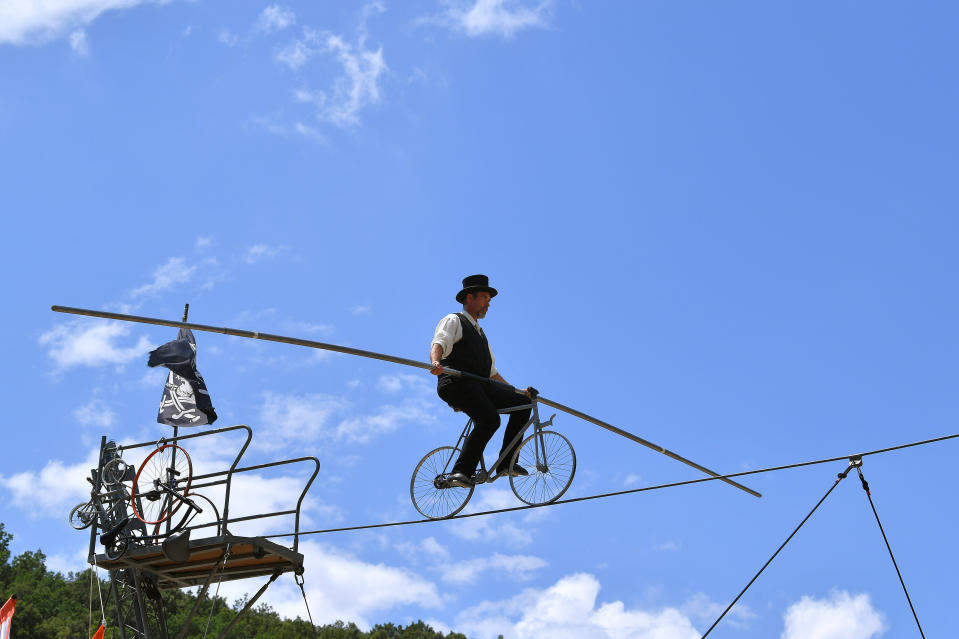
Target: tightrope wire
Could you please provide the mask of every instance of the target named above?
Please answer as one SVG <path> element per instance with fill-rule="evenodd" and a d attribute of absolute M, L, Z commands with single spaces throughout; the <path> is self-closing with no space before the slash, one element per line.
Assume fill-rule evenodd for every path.
<path fill-rule="evenodd" d="M 582 497 L 564 499 L 545 504 L 518 506 L 464 514 L 442 519 L 423 519 L 363 525 L 268 535 L 263 538 L 272 538 L 330 533 L 410 525 L 424 523 L 445 521 L 517 511 L 637 493 L 700 483 L 796 468 L 880 454 L 959 438 L 959 433 L 850 455 L 846 455 L 746 471 L 725 475 L 714 476 L 625 490 Z"/>

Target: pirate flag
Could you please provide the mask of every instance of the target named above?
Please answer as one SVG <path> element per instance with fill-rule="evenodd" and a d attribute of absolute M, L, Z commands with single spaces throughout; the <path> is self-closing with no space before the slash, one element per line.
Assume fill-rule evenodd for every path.
<path fill-rule="evenodd" d="M 161 346 L 149 354 L 148 367 L 163 366 L 170 370 L 163 393 L 157 419 L 158 423 L 174 426 L 195 426 L 211 424 L 217 419 L 205 382 L 196 368 L 196 342 L 190 329 L 181 328 L 177 339 Z"/>

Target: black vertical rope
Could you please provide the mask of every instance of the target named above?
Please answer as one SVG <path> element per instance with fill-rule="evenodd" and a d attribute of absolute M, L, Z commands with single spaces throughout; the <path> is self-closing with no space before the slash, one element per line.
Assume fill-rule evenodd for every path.
<path fill-rule="evenodd" d="M 296 584 L 298 585 L 301 591 L 311 625 L 315 636 L 317 632 L 316 627 L 311 614 L 305 592 L 304 584 L 304 580 L 301 573 L 295 573 L 294 579 Z"/>
<path fill-rule="evenodd" d="M 701 639 L 705 639 L 762 573 L 779 553 L 788 543 L 831 493 L 841 480 L 845 478 L 853 466 L 852 460 L 844 472 L 838 474 L 834 483 L 820 500 L 769 559 L 721 614 L 703 635 Z"/>
<path fill-rule="evenodd" d="M 918 628 L 921 636 L 925 639 L 925 636 L 901 573 L 885 532 L 880 520 L 873 501 L 871 497 L 869 486 L 863 475 L 861 468 L 857 466 L 857 470 L 864 490 L 867 496 L 875 518 L 881 532 L 889 554 L 894 566 Z"/>

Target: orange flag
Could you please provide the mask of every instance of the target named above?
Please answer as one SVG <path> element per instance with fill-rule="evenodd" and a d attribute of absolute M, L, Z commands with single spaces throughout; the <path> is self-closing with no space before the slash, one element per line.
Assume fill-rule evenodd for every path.
<path fill-rule="evenodd" d="M 0 639 L 9 639 L 13 614 L 17 599 L 14 596 L 9 598 L 5 604 L 0 609 Z"/>
<path fill-rule="evenodd" d="M 104 639 L 104 632 L 105 630 L 103 625 L 101 624 L 100 626 L 93 636 L 92 639 Z"/>

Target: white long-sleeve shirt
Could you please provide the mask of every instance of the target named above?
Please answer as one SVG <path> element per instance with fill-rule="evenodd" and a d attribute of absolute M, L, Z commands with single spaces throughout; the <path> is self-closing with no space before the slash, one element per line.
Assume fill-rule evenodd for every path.
<path fill-rule="evenodd" d="M 444 358 L 448 356 L 457 342 L 462 338 L 462 326 L 459 318 L 459 314 L 453 313 L 444 317 L 437 325 L 431 345 L 438 344 L 442 349 L 442 357 Z M 477 320 L 467 313 L 463 312 L 463 316 L 482 334 L 482 330 L 479 326 Z M 495 358 L 490 347 L 491 368 L 489 376 L 493 377 L 498 374 L 495 363 Z"/>

